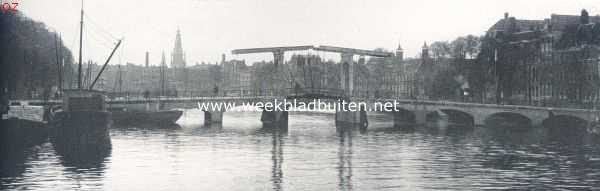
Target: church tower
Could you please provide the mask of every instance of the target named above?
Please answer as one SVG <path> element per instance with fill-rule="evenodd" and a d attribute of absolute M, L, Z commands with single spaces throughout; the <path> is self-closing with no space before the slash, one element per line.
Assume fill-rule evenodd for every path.
<path fill-rule="evenodd" d="M 172 53 L 171 66 L 173 68 L 185 68 L 186 65 L 185 60 L 185 55 L 182 47 L 182 43 L 181 36 L 179 28 L 177 31 L 174 48 Z"/>
<path fill-rule="evenodd" d="M 421 59 L 421 65 L 419 66 L 418 77 L 419 75 L 418 83 L 417 81 L 418 87 L 419 95 L 425 97 L 431 96 L 433 91 L 433 77 L 435 76 L 435 72 L 434 68 L 432 64 L 433 63 L 430 57 L 429 52 L 429 47 L 426 42 L 425 42 L 422 48 Z"/>
<path fill-rule="evenodd" d="M 424 44 L 422 48 L 421 58 L 424 59 L 430 58 L 429 57 L 429 48 L 426 42 L 424 42 Z"/>
<path fill-rule="evenodd" d="M 403 60 L 403 50 L 400 44 L 401 43 L 399 43 L 395 53 L 397 58 L 401 61 Z"/>

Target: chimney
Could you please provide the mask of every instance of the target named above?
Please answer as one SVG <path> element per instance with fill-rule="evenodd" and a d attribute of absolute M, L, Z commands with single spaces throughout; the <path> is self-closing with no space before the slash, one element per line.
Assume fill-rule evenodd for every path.
<path fill-rule="evenodd" d="M 148 50 L 145 54 L 145 67 L 149 67 L 149 53 Z"/>
<path fill-rule="evenodd" d="M 508 19 L 509 15 L 508 11 L 507 13 L 506 11 L 504 14 L 504 19 Z"/>

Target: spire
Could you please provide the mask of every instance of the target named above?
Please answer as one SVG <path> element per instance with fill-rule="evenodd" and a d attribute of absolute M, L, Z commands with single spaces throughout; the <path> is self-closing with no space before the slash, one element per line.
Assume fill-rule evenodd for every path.
<path fill-rule="evenodd" d="M 400 43 L 398 43 L 398 46 L 396 50 L 396 57 L 400 59 L 402 62 L 403 58 L 403 50 Z"/>
<path fill-rule="evenodd" d="M 423 60 L 425 58 L 429 58 L 429 48 L 425 40 L 423 47 L 422 48 L 421 58 L 422 56 Z"/>
<path fill-rule="evenodd" d="M 185 67 L 185 59 L 183 50 L 182 46 L 182 42 L 181 33 L 178 26 L 175 42 L 174 47 L 172 54 L 172 59 L 171 63 L 172 67 L 177 68 L 181 68 Z"/>
<path fill-rule="evenodd" d="M 175 50 L 182 49 L 181 34 L 179 28 L 177 30 L 175 45 L 174 46 Z"/>

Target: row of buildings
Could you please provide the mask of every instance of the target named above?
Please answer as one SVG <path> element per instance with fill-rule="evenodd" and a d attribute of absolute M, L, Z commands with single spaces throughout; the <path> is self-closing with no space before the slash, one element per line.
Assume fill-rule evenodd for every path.
<path fill-rule="evenodd" d="M 462 56 L 432 58 L 427 43 L 423 47 L 421 57 L 414 59 L 403 59 L 400 46 L 396 52 L 397 57 L 376 60 L 384 69 L 381 92 L 385 97 L 408 97 L 418 99 L 434 99 L 468 101 L 487 103 L 536 105 L 546 106 L 593 107 L 600 99 L 600 16 L 591 16 L 583 9 L 580 15 L 564 15 L 552 14 L 549 18 L 541 20 L 523 20 L 512 17 L 507 13 L 488 30 L 480 39 L 479 54 L 473 58 Z"/>
<path fill-rule="evenodd" d="M 489 28 L 485 35 L 479 38 L 478 55 L 469 58 L 461 54 L 439 57 L 435 50 L 425 43 L 419 58 L 404 58 L 403 48 L 399 44 L 394 56 L 385 58 L 365 58 L 361 57 L 354 61 L 353 80 L 354 87 L 351 96 L 469 101 L 487 103 L 543 105 L 593 105 L 600 97 L 599 81 L 600 31 L 600 16 L 590 16 L 584 9 L 580 15 L 562 15 L 552 14 L 549 18 L 541 20 L 525 20 L 505 15 Z M 173 52 L 171 56 L 171 66 L 167 68 L 165 60 L 161 61 L 161 66 L 144 66 L 129 64 L 116 69 L 109 69 L 103 84 L 115 87 L 118 71 L 125 71 L 127 77 L 121 81 L 127 92 L 138 92 L 151 91 L 158 95 L 181 95 L 202 96 L 219 94 L 236 95 L 272 95 L 283 91 L 289 94 L 325 90 L 341 90 L 340 73 L 343 69 L 341 64 L 322 58 L 317 55 L 295 54 L 284 65 L 277 68 L 270 62 L 247 63 L 243 60 L 229 60 L 223 55 L 221 61 L 215 64 L 198 64 L 191 66 L 187 65 L 181 41 L 181 35 L 178 31 Z"/>
<path fill-rule="evenodd" d="M 524 20 L 506 15 L 490 27 L 486 34 L 479 38 L 478 55 L 469 59 L 464 53 L 441 57 L 433 57 L 431 48 L 425 42 L 420 58 L 403 58 L 403 50 L 399 45 L 393 58 L 372 58 L 365 62 L 359 59 L 357 63 L 362 70 L 355 71 L 358 92 L 352 94 L 356 96 L 385 97 L 466 101 L 485 103 L 535 105 L 546 106 L 593 107 L 600 99 L 600 16 L 591 16 L 583 9 L 580 15 L 564 15 L 552 14 L 549 18 L 541 20 Z"/>
<path fill-rule="evenodd" d="M 599 79 L 600 39 L 600 16 L 590 16 L 586 10 L 582 10 L 581 15 L 562 15 L 552 14 L 549 18 L 542 20 L 522 20 L 511 17 L 507 14 L 489 29 L 485 36 L 486 40 L 479 58 L 479 64 L 485 64 L 489 66 L 490 70 L 495 77 L 495 102 L 518 102 L 531 104 L 574 105 L 593 105 L 600 97 Z"/>

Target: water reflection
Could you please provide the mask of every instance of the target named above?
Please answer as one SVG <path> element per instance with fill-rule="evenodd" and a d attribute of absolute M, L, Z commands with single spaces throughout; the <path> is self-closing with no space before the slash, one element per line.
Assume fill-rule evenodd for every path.
<path fill-rule="evenodd" d="M 211 124 L 206 124 L 189 126 L 192 130 L 192 134 L 196 135 L 209 134 L 213 134 L 223 132 L 223 125 L 220 123 L 209 123 Z"/>
<path fill-rule="evenodd" d="M 143 129 L 180 129 L 183 127 L 178 124 L 174 123 L 159 124 L 151 123 L 141 123 L 137 124 L 133 123 L 131 124 L 113 124 L 112 127 L 114 129 L 124 129 L 128 130 Z"/>
<path fill-rule="evenodd" d="M 511 131 L 507 129 L 497 129 L 486 127 L 481 135 L 485 143 L 482 147 L 481 152 L 482 155 L 481 159 L 484 167 L 501 171 L 504 176 L 510 175 L 514 177 L 509 180 L 514 189 L 538 189 L 543 190 L 566 189 L 586 190 L 591 189 L 590 185 L 600 185 L 596 179 L 599 174 L 591 169 L 596 169 L 600 168 L 600 161 L 598 157 L 598 147 L 599 143 L 597 139 L 590 139 L 590 135 L 580 134 L 575 135 L 571 134 L 557 133 L 551 129 L 540 127 L 517 131 Z M 528 180 L 529 184 L 519 184 L 518 182 Z"/>
<path fill-rule="evenodd" d="M 508 190 L 590 190 L 600 186 L 600 137 L 587 135 L 575 137 L 562 136 L 545 128 L 533 128 L 514 130 L 488 127 L 435 129 L 420 127 L 405 129 L 392 127 L 391 118 L 372 118 L 368 129 L 352 127 L 335 126 L 332 114 L 296 113 L 291 115 L 289 129 L 261 127 L 260 113 L 227 113 L 222 124 L 204 125 L 200 122 L 183 121 L 181 128 L 159 128 L 125 127 L 110 130 L 113 146 L 108 155 L 96 158 L 70 160 L 64 152 L 55 151 L 52 145 L 48 143 L 23 155 L 13 155 L 16 159 L 1 169 L 2 189 L 41 190 L 53 189 L 60 190 L 283 190 L 477 190 L 485 189 Z M 93 164 L 78 164 L 80 160 Z M 201 115 L 188 117 L 201 119 Z"/>
<path fill-rule="evenodd" d="M 35 153 L 35 148 L 27 148 L 29 149 L 18 150 L 4 151 L 0 153 L 1 158 L 0 159 L 0 180 L 2 180 L 0 183 L 0 189 L 8 189 L 11 187 L 4 187 L 4 185 L 9 185 L 17 181 L 18 177 L 22 176 L 22 175 L 29 166 L 26 162 L 27 157 Z"/>
<path fill-rule="evenodd" d="M 353 190 L 352 179 L 352 157 L 353 153 L 352 142 L 352 134 L 355 128 L 349 127 L 338 127 L 337 131 L 339 139 L 338 154 L 338 168 L 337 166 L 338 174 L 338 190 Z M 363 128 L 359 128 L 361 133 L 367 132 Z"/>
<path fill-rule="evenodd" d="M 271 152 L 271 164 L 272 162 L 271 171 L 271 176 L 270 180 L 271 180 L 273 190 L 283 190 L 283 185 L 284 175 L 282 167 L 284 161 L 283 152 L 284 141 L 282 137 L 287 136 L 288 130 L 287 132 L 287 127 L 283 128 L 279 126 L 274 126 L 268 125 L 262 127 L 258 132 L 262 134 L 271 136 L 271 143 L 272 147 Z"/>
<path fill-rule="evenodd" d="M 105 167 L 105 163 L 110 156 L 112 150 L 112 146 L 110 141 L 106 141 L 102 142 L 97 142 L 93 145 L 89 145 L 85 144 L 77 145 L 73 143 L 69 146 L 53 144 L 57 155 L 60 159 L 63 166 L 67 167 L 66 169 L 78 172 L 80 170 L 91 170 L 102 171 Z"/>
<path fill-rule="evenodd" d="M 60 160 L 62 165 L 67 168 L 64 169 L 71 172 L 78 173 L 87 172 L 96 173 L 97 176 L 101 176 L 103 172 L 106 167 L 105 164 L 111 153 L 111 149 L 107 148 L 106 150 L 100 151 L 85 151 L 65 152 L 61 152 L 57 151 L 56 153 Z"/>

